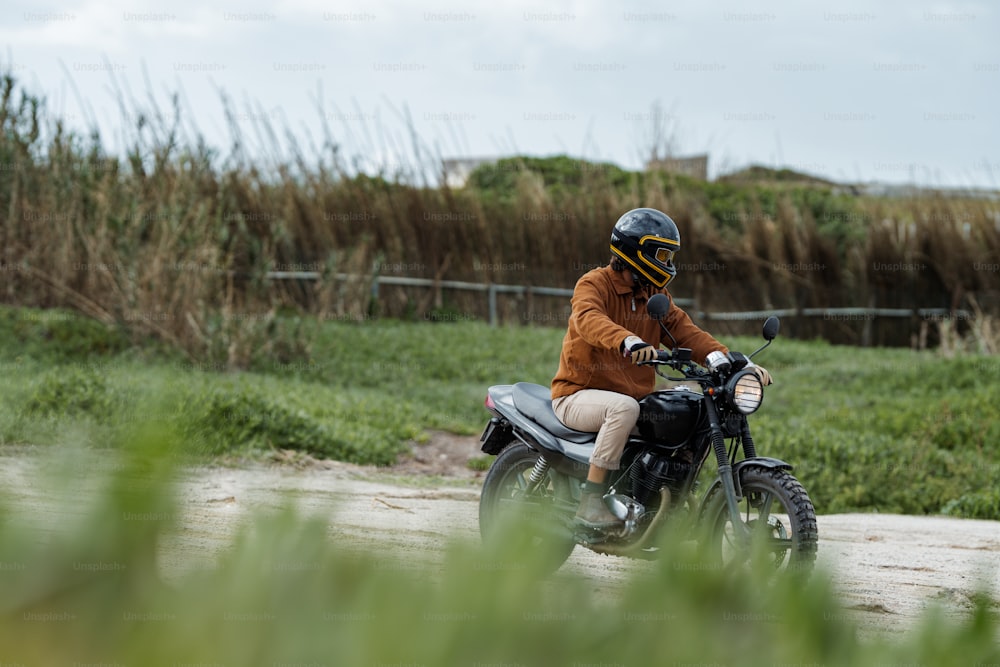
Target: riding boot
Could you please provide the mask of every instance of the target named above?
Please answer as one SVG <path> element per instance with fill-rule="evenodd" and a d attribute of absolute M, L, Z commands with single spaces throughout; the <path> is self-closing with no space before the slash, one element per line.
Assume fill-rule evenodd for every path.
<path fill-rule="evenodd" d="M 575 517 L 576 522 L 588 528 L 598 530 L 604 530 L 620 526 L 624 523 L 609 510 L 603 500 L 605 490 L 603 485 L 588 481 L 585 484 L 581 502 Z"/>

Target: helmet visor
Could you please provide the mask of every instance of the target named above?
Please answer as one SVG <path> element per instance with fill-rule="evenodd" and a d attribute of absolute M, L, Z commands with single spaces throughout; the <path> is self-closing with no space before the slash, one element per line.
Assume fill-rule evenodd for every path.
<path fill-rule="evenodd" d="M 663 247 L 659 247 L 655 253 L 655 258 L 657 262 L 668 265 L 672 262 L 676 251 Z"/>

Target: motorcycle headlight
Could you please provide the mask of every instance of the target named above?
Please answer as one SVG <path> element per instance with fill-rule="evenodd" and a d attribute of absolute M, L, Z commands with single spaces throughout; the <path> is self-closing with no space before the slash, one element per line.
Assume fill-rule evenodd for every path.
<path fill-rule="evenodd" d="M 748 415 L 756 411 L 761 404 L 763 396 L 763 390 L 761 382 L 755 372 L 745 371 L 731 378 L 726 387 L 727 395 L 733 407 L 743 414 Z"/>

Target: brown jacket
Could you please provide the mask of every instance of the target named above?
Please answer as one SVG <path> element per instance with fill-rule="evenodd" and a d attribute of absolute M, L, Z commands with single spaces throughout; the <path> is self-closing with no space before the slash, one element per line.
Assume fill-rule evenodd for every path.
<path fill-rule="evenodd" d="M 656 377 L 651 366 L 635 366 L 623 353 L 621 346 L 626 337 L 634 335 L 657 347 L 661 344 L 669 348 L 672 344 L 657 322 L 647 314 L 646 305 L 647 298 L 658 292 L 668 293 L 666 289 L 649 288 L 634 292 L 632 275 L 606 266 L 589 271 L 577 282 L 571 302 L 572 310 L 562 346 L 558 371 L 551 384 L 552 399 L 569 395 L 583 389 L 602 389 L 629 395 L 638 400 L 654 390 Z M 710 352 L 718 350 L 724 353 L 729 350 L 709 334 L 696 326 L 682 309 L 671 303 L 665 322 L 680 347 L 692 348 L 694 361 L 702 363 Z"/>

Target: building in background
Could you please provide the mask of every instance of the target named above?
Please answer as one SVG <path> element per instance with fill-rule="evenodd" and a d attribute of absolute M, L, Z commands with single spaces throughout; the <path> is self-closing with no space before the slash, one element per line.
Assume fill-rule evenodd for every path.
<path fill-rule="evenodd" d="M 646 171 L 664 171 L 683 175 L 704 181 L 708 181 L 708 153 L 686 157 L 668 157 L 650 160 L 646 165 Z"/>
<path fill-rule="evenodd" d="M 491 165 L 496 163 L 501 158 L 497 157 L 489 158 L 450 158 L 442 160 L 443 183 L 451 188 L 460 188 L 464 186 L 472 172 L 477 168 L 483 165 Z"/>

